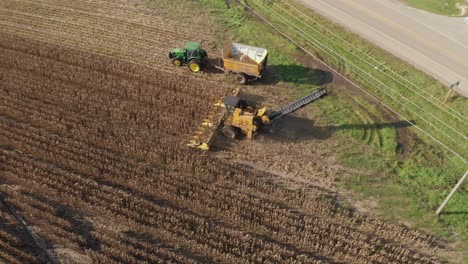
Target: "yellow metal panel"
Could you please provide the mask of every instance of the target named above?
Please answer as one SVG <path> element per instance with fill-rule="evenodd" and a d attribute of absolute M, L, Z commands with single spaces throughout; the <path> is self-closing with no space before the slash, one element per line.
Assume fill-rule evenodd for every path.
<path fill-rule="evenodd" d="M 238 116 L 240 116 L 242 112 L 241 108 L 235 108 L 234 112 L 233 110 L 233 115 L 235 119 L 238 118 L 240 117 Z"/>
<path fill-rule="evenodd" d="M 212 110 L 208 113 L 207 118 L 203 120 L 198 129 L 194 134 L 193 139 L 186 145 L 204 150 L 208 150 L 211 143 L 213 139 L 214 134 L 219 127 L 223 124 L 223 118 L 226 110 L 222 106 L 221 98 L 219 101 L 214 103 Z M 237 95 L 241 89 L 235 88 L 232 92 L 233 95 Z"/>
<path fill-rule="evenodd" d="M 238 73 L 245 73 L 251 76 L 259 76 L 260 74 L 260 66 L 256 64 L 252 64 L 246 63 L 241 62 L 236 59 L 225 58 L 224 61 L 224 68 L 233 72 Z"/>
<path fill-rule="evenodd" d="M 264 107 L 260 108 L 257 112 L 257 116 L 262 116 L 266 113 L 267 109 L 267 107 Z"/>
<path fill-rule="evenodd" d="M 224 47 L 223 51 L 222 56 L 223 54 L 223 58 L 230 58 L 232 55 L 232 47 L 231 43 L 229 43 Z"/>

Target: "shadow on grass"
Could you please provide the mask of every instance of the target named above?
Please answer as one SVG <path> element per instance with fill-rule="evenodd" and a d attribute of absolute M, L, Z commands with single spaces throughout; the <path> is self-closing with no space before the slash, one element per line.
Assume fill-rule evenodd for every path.
<path fill-rule="evenodd" d="M 448 212 L 442 212 L 441 215 L 468 215 L 468 211 L 454 211 L 450 212 L 450 211 Z"/>
<path fill-rule="evenodd" d="M 341 130 L 378 130 L 390 127 L 398 128 L 409 127 L 413 125 L 406 121 L 401 121 L 385 123 L 365 124 L 345 124 L 333 126 L 314 126 L 315 121 L 305 118 L 292 115 L 291 116 L 287 116 L 273 124 L 270 128 L 261 131 L 255 136 L 254 140 L 259 141 L 272 142 L 289 143 L 316 139 L 325 140 L 333 136 L 333 134 Z M 218 131 L 214 136 L 212 147 L 213 152 L 235 148 L 237 140 L 229 139 L 223 136 L 221 132 Z M 247 140 L 244 135 L 240 140 Z"/>
<path fill-rule="evenodd" d="M 257 83 L 265 85 L 274 85 L 279 82 L 283 82 L 298 85 L 308 85 L 321 86 L 333 82 L 333 75 L 331 72 L 318 69 L 314 69 L 300 65 L 267 65 L 267 67 L 262 74 L 262 79 L 255 81 L 251 80 L 247 84 L 253 84 Z M 221 58 L 209 58 L 206 66 L 204 66 L 204 71 L 208 73 L 217 74 L 224 74 L 223 70 L 220 69 L 222 62 Z M 236 74 L 229 74 L 233 76 Z"/>
<path fill-rule="evenodd" d="M 329 138 L 338 131 L 343 130 L 378 130 L 390 127 L 398 128 L 409 127 L 413 125 L 406 121 L 401 121 L 385 123 L 363 124 L 347 124 L 327 126 L 314 126 L 315 122 L 313 120 L 301 117 L 291 115 L 283 118 L 272 125 L 271 128 L 263 132 L 263 138 L 283 142 L 288 142 L 315 139 L 325 140 Z"/>
<path fill-rule="evenodd" d="M 291 83 L 297 85 L 301 85 L 305 84 L 318 86 L 327 84 L 333 82 L 333 76 L 331 72 L 318 69 L 313 69 L 305 66 L 299 65 L 268 65 L 266 71 L 265 69 L 264 77 L 262 80 L 262 84 L 269 85 L 273 85 L 281 81 L 287 83 Z"/>

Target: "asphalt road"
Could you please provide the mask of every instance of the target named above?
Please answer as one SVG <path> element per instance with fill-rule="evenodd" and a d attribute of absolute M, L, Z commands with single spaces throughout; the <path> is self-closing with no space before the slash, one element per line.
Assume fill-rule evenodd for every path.
<path fill-rule="evenodd" d="M 345 27 L 431 75 L 447 85 L 460 81 L 457 91 L 468 98 L 468 24 L 463 17 L 448 17 L 437 15 L 409 7 L 396 0 L 299 0 L 312 9 L 335 22 Z"/>

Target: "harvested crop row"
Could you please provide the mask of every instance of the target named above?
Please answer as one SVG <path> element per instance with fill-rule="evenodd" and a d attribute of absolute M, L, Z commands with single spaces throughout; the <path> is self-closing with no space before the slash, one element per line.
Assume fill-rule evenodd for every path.
<path fill-rule="evenodd" d="M 131 11 L 127 8 L 126 12 L 121 12 L 123 9 L 115 5 L 108 5 L 106 6 L 101 3 L 92 7 L 91 2 L 85 4 L 67 3 L 47 1 L 39 1 L 42 3 L 27 1 L 12 1 L 8 0 L 2 2 L 1 6 L 5 9 L 19 13 L 39 15 L 44 14 L 44 18 L 57 19 L 81 22 L 85 25 L 98 26 L 109 24 L 114 24 L 119 28 L 126 29 L 127 26 L 136 29 L 141 28 L 151 32 L 151 30 L 171 30 L 178 27 L 172 26 L 174 22 L 160 17 L 144 15 L 144 9 L 138 8 Z M 185 34 L 192 35 L 195 34 L 187 28 L 178 28 L 177 35 Z M 199 30 L 205 33 L 209 33 L 209 28 L 199 26 Z M 119 32 L 114 28 L 110 28 L 113 32 Z M 208 37 L 211 34 L 203 34 Z M 121 16 L 118 15 L 120 12 Z"/>
<path fill-rule="evenodd" d="M 166 56 L 169 47 L 183 45 L 177 39 L 194 39 L 193 34 L 209 30 L 207 27 L 194 31 L 185 27 L 177 29 L 177 34 L 171 31 L 175 26 L 161 24 L 151 27 L 141 24 L 140 15 L 146 16 L 140 10 L 126 16 L 106 17 L 101 14 L 87 15 L 82 16 L 83 12 L 76 12 L 72 9 L 68 8 L 57 10 L 56 19 L 51 16 L 57 3 L 45 3 L 39 6 L 37 2 L 31 2 L 26 4 L 13 1 L 7 1 L 2 4 L 5 5 L 3 12 L 0 16 L 0 31 L 9 32 L 22 35 L 31 38 L 76 48 L 84 49 L 91 52 L 98 52 L 110 56 L 125 58 L 130 61 L 167 70 L 172 69 L 171 65 L 167 63 Z M 103 8 L 109 11 L 115 12 L 111 6 Z M 134 19 L 138 19 L 138 22 L 128 21 Z M 39 15 L 42 9 L 46 13 Z M 53 8 L 49 12 L 47 8 Z M 207 38 L 210 34 L 204 34 Z M 81 22 L 84 17 L 88 18 Z M 184 37 L 185 31 L 188 35 Z"/>
<path fill-rule="evenodd" d="M 30 237 L 26 233 L 20 224 L 16 220 L 3 202 L 4 196 L 2 195 L 0 203 L 0 262 L 9 263 L 34 263 L 43 261 L 41 258 L 41 251 L 36 246 Z"/>
<path fill-rule="evenodd" d="M 135 126 L 127 127 L 126 124 L 130 124 L 133 117 L 129 116 L 121 122 L 112 123 L 105 120 L 99 120 L 87 118 L 84 116 L 78 116 L 70 115 L 70 111 L 64 111 L 59 107 L 51 105 L 45 106 L 36 100 L 23 98 L 22 102 L 18 97 L 3 95 L 1 97 L 5 104 L 0 107 L 2 112 L 25 122 L 31 122 L 34 124 L 40 120 L 54 131 L 69 132 L 86 136 L 112 140 L 113 138 L 122 139 L 134 137 L 149 137 L 151 132 L 158 132 L 162 134 L 187 135 L 198 125 L 194 120 L 186 121 L 182 118 L 162 115 L 155 115 L 155 117 L 147 120 L 152 121 L 150 124 L 140 123 Z M 181 124 L 176 126 L 173 124 Z M 13 109 L 15 107 L 19 108 Z"/>
<path fill-rule="evenodd" d="M 272 258 L 267 252 L 271 250 L 277 252 L 279 258 L 289 259 L 293 262 L 296 258 L 314 260 L 305 256 L 297 256 L 294 252 L 273 242 L 266 242 L 253 235 L 247 237 L 241 232 L 233 230 L 227 225 L 222 225 L 203 218 L 195 214 L 180 210 L 174 207 L 168 201 L 152 199 L 117 187 L 105 186 L 79 175 L 56 168 L 51 168 L 44 163 L 8 152 L 2 151 L 2 156 L 9 161 L 6 167 L 6 174 L 8 178 L 18 181 L 30 186 L 43 186 L 40 188 L 48 193 L 57 195 L 66 201 L 76 206 L 81 204 L 78 208 L 86 206 L 89 210 L 90 206 L 94 209 L 116 217 L 123 217 L 126 221 L 152 228 L 154 230 L 164 230 L 177 237 L 185 238 L 188 245 L 201 245 L 216 255 L 223 254 L 233 255 L 237 258 L 247 258 L 252 260 L 252 255 L 243 256 L 242 252 L 249 252 L 248 248 L 255 247 L 256 257 Z M 25 175 L 28 177 L 20 177 L 16 175 Z M 39 189 L 33 189 L 40 193 Z M 32 172 L 30 168 L 35 168 Z"/>
<path fill-rule="evenodd" d="M 122 253 L 116 255 L 115 253 L 120 244 L 125 243 L 128 255 L 139 257 L 133 261 L 140 259 L 150 262 L 156 262 L 160 263 L 166 260 L 188 263 L 194 263 L 192 259 L 180 256 L 170 248 L 165 247 L 166 242 L 155 238 L 150 242 L 141 241 L 133 237 L 139 233 L 133 233 L 129 235 L 107 228 L 103 225 L 97 227 L 91 224 L 88 220 L 84 218 L 82 213 L 60 202 L 54 200 L 48 196 L 43 196 L 38 193 L 27 190 L 23 190 L 17 195 L 10 196 L 9 201 L 22 211 L 27 212 L 35 222 L 47 222 L 50 227 L 46 232 L 42 232 L 42 236 L 48 241 L 58 241 L 64 245 L 68 245 L 75 250 L 85 249 L 89 249 L 94 251 L 90 258 L 109 261 L 120 255 L 128 259 L 129 257 Z M 106 247 L 109 250 L 98 250 Z"/>
<path fill-rule="evenodd" d="M 181 76 L 163 73 L 156 70 L 125 63 L 113 59 L 102 57 L 98 58 L 89 56 L 79 52 L 71 51 L 69 56 L 64 56 L 61 48 L 54 46 L 45 46 L 38 50 L 37 43 L 23 40 L 19 42 L 11 41 L 11 43 L 7 37 L 4 43 L 0 44 L 4 49 L 1 54 L 5 65 L 30 72 L 34 73 L 36 72 L 54 79 L 72 82 L 78 82 L 84 86 L 100 90 L 115 89 L 114 92 L 119 94 L 120 90 L 128 94 L 136 93 L 135 88 L 127 87 L 128 83 L 138 85 L 139 96 L 144 97 L 153 93 L 160 93 L 160 89 L 168 90 L 203 98 L 208 97 L 208 100 L 215 98 L 220 98 L 233 89 L 220 82 L 213 81 L 209 81 L 185 74 Z M 118 83 L 120 77 L 121 85 L 116 90 Z"/>
<path fill-rule="evenodd" d="M 140 103 L 138 100 L 132 100 L 122 99 L 115 96 L 111 99 L 107 96 L 99 96 L 99 94 L 85 92 L 74 87 L 65 93 L 59 88 L 67 88 L 66 85 L 57 88 L 57 93 L 47 93 L 47 91 L 54 92 L 54 88 L 46 89 L 51 86 L 36 85 L 34 82 L 31 86 L 31 81 L 24 76 L 16 74 L 8 77 L 12 80 L 5 80 L 6 87 L 17 87 L 17 89 L 12 89 L 4 88 L 1 95 L 6 99 L 10 97 L 12 101 L 26 96 L 28 103 L 40 105 L 44 107 L 49 106 L 50 110 L 59 110 L 53 108 L 58 108 L 65 113 L 74 113 L 81 116 L 89 122 L 93 119 L 98 121 L 109 122 L 111 118 L 113 123 L 125 122 L 127 124 L 138 127 L 155 128 L 158 119 L 165 119 L 170 120 L 165 124 L 169 125 L 171 121 L 175 122 L 179 122 L 184 126 L 188 127 L 188 132 L 193 131 L 196 127 L 206 115 L 195 114 L 195 110 L 197 106 L 196 100 L 184 99 L 180 101 L 179 96 L 171 94 L 159 100 L 155 98 L 151 104 Z M 180 110 L 180 114 L 175 114 Z M 175 104 L 174 108 L 171 104 Z"/>
<path fill-rule="evenodd" d="M 282 209 L 277 205 L 265 203 L 267 201 L 245 195 L 240 195 L 233 190 L 218 189 L 213 187 L 194 184 L 195 182 L 187 182 L 187 185 L 182 184 L 185 180 L 183 171 L 160 175 L 158 183 L 149 186 L 152 191 L 158 193 L 160 197 L 174 201 L 181 201 L 188 208 L 196 208 L 212 215 L 223 216 L 224 220 L 242 223 L 248 228 L 260 229 L 267 233 L 273 231 L 277 233 L 274 237 L 282 241 L 296 244 L 308 249 L 316 247 L 316 242 L 321 241 L 318 251 L 325 251 L 329 255 L 335 255 L 346 260 L 346 255 L 359 249 L 365 248 L 370 249 L 375 245 L 384 244 L 376 239 L 370 239 L 361 234 L 353 232 L 347 227 L 331 225 L 315 217 L 310 218 L 302 216 L 297 216 L 286 211 L 281 213 Z M 59 161 L 61 156 L 68 157 L 67 160 L 74 160 L 65 152 L 60 152 L 58 156 L 53 156 L 54 149 L 46 150 L 42 153 L 29 149 L 28 152 L 37 156 L 43 156 L 52 155 L 49 159 Z M 396 257 L 402 254 L 407 256 L 408 252 L 387 247 L 385 254 L 396 254 L 395 258 L 402 259 L 405 257 Z M 356 247 L 359 243 L 369 240 L 370 244 L 352 249 L 347 241 L 354 237 L 356 241 L 362 241 L 357 244 L 353 243 Z M 109 171 L 109 177 L 105 181 L 112 181 L 120 185 L 132 186 L 132 184 L 122 182 L 112 176 L 115 172 Z M 165 178 L 179 179 L 173 182 L 181 183 L 167 189 L 168 184 L 163 184 Z M 344 247 L 339 249 L 334 246 L 338 242 Z M 206 207 L 213 209 L 206 211 L 201 208 Z M 347 254 L 343 248 L 351 250 Z M 132 177 L 131 182 L 139 181 Z M 328 241 L 331 243 L 327 249 L 326 245 Z M 83 168 L 79 163 L 77 168 Z M 301 236 L 302 240 L 295 240 Z M 382 251 L 378 257 L 382 258 Z"/>
<path fill-rule="evenodd" d="M 75 40 L 71 40 L 57 37 L 57 35 L 52 35 L 38 31 L 32 31 L 28 29 L 5 27 L 0 23 L 0 32 L 4 33 L 13 34 L 24 37 L 25 38 L 38 40 L 47 43 L 58 45 L 91 53 L 120 59 L 127 62 L 148 67 L 150 67 L 159 71 L 163 71 L 169 74 L 174 73 L 174 71 L 187 74 L 187 69 L 176 69 L 169 63 L 165 57 L 156 57 L 148 56 L 148 52 L 141 52 L 141 50 L 123 49 L 97 43 L 94 43 L 95 39 L 94 36 L 88 39 L 85 37 Z M 161 52 L 167 55 L 167 49 L 159 51 L 152 50 L 151 53 L 161 54 Z M 208 79 L 207 74 L 199 74 L 200 78 Z"/>
<path fill-rule="evenodd" d="M 64 106 L 64 110 L 66 109 L 75 112 L 79 112 L 86 116 L 100 118 L 105 118 L 110 116 L 116 120 L 131 120 L 126 116 L 130 115 L 140 120 L 133 120 L 140 123 L 149 121 L 144 121 L 145 118 L 153 118 L 157 119 L 159 115 L 163 115 L 174 116 L 175 120 L 181 117 L 187 117 L 186 122 L 201 120 L 206 117 L 207 113 L 210 109 L 208 106 L 201 98 L 191 97 L 185 95 L 167 91 L 162 89 L 157 92 L 144 93 L 139 90 L 130 91 L 124 88 L 116 87 L 115 92 L 89 88 L 75 84 L 71 84 L 54 79 L 50 79 L 45 86 L 42 76 L 9 70 L 5 69 L 2 74 L 6 89 L 9 87 L 19 87 L 17 88 L 8 90 L 8 93 L 20 95 L 29 97 L 39 101 L 45 101 L 51 104 Z M 200 106 L 205 106 L 205 110 L 195 111 Z M 98 117 L 101 115 L 107 115 L 104 117 Z"/>
<path fill-rule="evenodd" d="M 159 89 L 151 88 L 154 90 L 165 89 L 195 96 L 207 96 L 214 95 L 221 96 L 234 89 L 225 84 L 215 80 L 207 80 L 197 75 L 190 76 L 185 73 L 181 75 L 163 72 L 149 68 L 127 63 L 106 57 L 98 57 L 81 52 L 62 48 L 54 45 L 44 45 L 44 43 L 37 42 L 20 38 L 12 38 L 10 35 L 0 34 L 6 40 L 0 44 L 3 49 L 1 58 L 5 60 L 5 64 L 15 68 L 27 70 L 31 72 L 39 72 L 58 79 L 72 81 L 74 75 L 68 76 L 61 76 L 70 72 L 63 71 L 63 67 L 95 78 L 98 83 L 94 88 L 100 88 L 100 85 L 110 85 L 103 82 L 119 78 L 130 81 L 139 85 L 145 85 L 157 86 Z M 59 67 L 61 74 L 60 75 L 51 71 L 47 72 L 46 69 L 38 69 L 32 66 L 37 64 L 46 67 Z M 86 86 L 93 86 L 91 82 Z M 79 81 L 87 81 L 78 78 Z M 120 89 L 128 89 L 125 86 Z M 34 63 L 31 65 L 27 62 Z M 101 80 L 104 76 L 105 80 Z"/>
<path fill-rule="evenodd" d="M 156 54 L 161 54 L 157 51 L 162 51 L 161 47 L 164 42 L 162 40 L 167 39 L 171 45 L 177 44 L 176 37 L 172 36 L 174 33 L 167 31 L 148 32 L 148 36 L 144 37 L 133 29 L 127 31 L 123 28 L 118 26 L 106 28 L 105 25 L 97 24 L 98 28 L 93 21 L 83 21 L 56 19 L 50 16 L 40 16 L 36 13 L 31 12 L 27 13 L 15 10 L 0 10 L 0 16 L 6 19 L 8 22 L 3 24 L 13 26 L 22 25 L 21 28 L 26 29 L 32 32 L 36 31 L 53 33 L 57 32 L 56 36 L 65 39 L 71 39 L 78 34 L 81 36 L 81 42 L 85 39 L 90 43 L 97 45 L 105 45 L 105 43 L 112 43 L 112 47 L 117 48 L 127 44 L 131 49 L 138 50 L 142 52 L 153 52 Z M 30 28 L 24 25 L 34 25 L 34 28 Z M 148 29 L 142 28 L 138 31 L 144 31 Z M 116 27 L 122 31 L 115 31 Z"/>
<path fill-rule="evenodd" d="M 111 102 L 105 97 L 101 97 L 100 101 L 94 101 L 99 99 L 89 86 L 89 92 L 84 94 L 76 85 L 83 86 L 83 82 L 89 74 L 78 75 L 80 68 L 69 68 L 66 63 L 54 69 L 53 60 L 49 64 L 45 64 L 38 67 L 39 71 L 48 70 L 41 73 L 31 86 L 31 72 L 36 68 L 31 68 L 27 71 L 19 72 L 6 71 L 2 73 L 6 86 L 16 87 L 23 87 L 28 96 L 41 95 L 36 98 L 49 103 L 48 107 L 54 107 L 49 104 L 55 101 L 54 105 L 62 105 L 66 108 L 72 106 L 73 111 L 79 110 L 86 106 L 95 108 L 81 113 L 89 116 L 89 113 L 100 114 L 105 114 L 102 121 L 108 118 L 129 122 L 146 123 L 148 128 L 156 127 L 167 129 L 168 133 L 173 133 L 179 129 L 169 127 L 171 123 L 176 123 L 186 127 L 185 133 L 192 132 L 206 114 L 200 108 L 210 109 L 210 104 L 202 103 L 201 99 L 190 99 L 177 92 L 169 93 L 149 86 L 145 88 L 128 81 L 126 87 L 109 87 L 108 91 L 113 93 L 109 98 L 116 98 Z M 21 65 L 38 65 L 39 62 L 29 61 L 23 59 L 12 64 L 18 67 L 26 67 Z M 203 87 L 207 98 L 221 90 L 216 88 Z M 51 87 L 58 77 L 73 83 L 71 90 L 66 84 L 56 83 L 55 87 Z M 153 101 L 145 111 L 141 112 L 143 109 L 139 98 Z M 157 119 L 162 118 L 163 113 L 169 114 L 171 118 L 165 117 L 167 125 L 157 125 Z M 51 117 L 64 110 L 58 109 L 48 113 Z M 109 83 L 113 83 L 114 75 L 106 75 Z M 184 115 L 189 116 L 190 120 L 178 120 Z M 7 64 L 13 56 L 4 56 Z M 56 72 L 55 76 L 47 76 L 49 72 Z M 181 87 L 169 85 L 167 91 L 175 87 Z M 67 98 L 78 101 L 66 102 Z M 87 85 L 91 86 L 92 80 L 88 80 Z M 116 95 L 120 95 L 122 100 L 117 100 Z M 101 91 L 99 84 L 95 91 Z M 61 114 L 60 118 L 68 116 L 66 114 Z M 48 82 L 44 82 L 43 78 L 48 78 Z M 156 100 L 163 100 L 162 104 Z M 84 120 L 78 123 L 85 124 Z M 168 85 L 172 83 L 165 81 Z M 98 74 L 94 76 L 103 76 Z M 107 82 L 102 80 L 103 84 Z M 142 116 L 146 110 L 146 114 Z M 175 114 L 178 110 L 179 114 Z"/>
<path fill-rule="evenodd" d="M 177 28 L 178 34 L 190 35 L 197 31 L 201 33 L 196 35 L 209 39 L 213 33 L 212 28 L 196 23 L 192 23 L 191 27 L 180 27 L 178 22 L 159 15 L 157 15 L 142 6 L 140 1 L 134 1 L 130 6 L 128 0 L 118 3 L 118 1 L 91 1 L 87 0 L 77 1 L 68 0 L 57 2 L 53 0 L 41 0 L 39 6 L 38 1 L 25 0 L 27 1 L 9 0 L 2 2 L 12 9 L 21 8 L 26 4 L 32 8 L 30 12 L 35 13 L 33 8 L 38 8 L 45 7 L 60 11 L 73 11 L 74 13 L 66 15 L 73 16 L 77 14 L 81 16 L 89 16 L 99 18 L 96 22 L 100 23 L 111 22 L 120 26 L 125 25 L 129 25 L 137 27 L 147 27 L 159 29 L 172 29 Z M 61 17 L 66 19 L 66 16 Z"/>
<path fill-rule="evenodd" d="M 73 27 L 78 26 L 84 26 L 79 29 L 85 31 L 105 32 L 109 32 L 123 36 L 132 37 L 132 41 L 146 43 L 153 45 L 166 37 L 175 40 L 181 37 L 181 32 L 176 31 L 172 28 L 166 26 L 152 27 L 140 24 L 133 23 L 117 18 L 104 17 L 100 15 L 68 9 L 60 8 L 54 2 L 54 5 L 44 3 L 39 6 L 35 3 L 28 3 L 22 0 L 20 4 L 3 3 L 3 7 L 15 15 L 16 20 L 13 21 L 19 22 L 21 18 L 27 18 L 29 23 L 31 23 L 31 18 L 37 18 L 43 21 L 53 21 L 69 30 Z M 43 23 L 39 24 L 46 26 L 49 24 Z M 117 32 L 116 28 L 120 29 Z M 78 33 L 81 31 L 75 31 Z"/>

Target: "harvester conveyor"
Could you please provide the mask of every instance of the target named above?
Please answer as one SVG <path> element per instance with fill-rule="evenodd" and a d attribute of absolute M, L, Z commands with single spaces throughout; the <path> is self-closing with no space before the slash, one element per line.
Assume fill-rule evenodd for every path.
<path fill-rule="evenodd" d="M 321 98 L 326 95 L 327 95 L 327 91 L 324 89 L 320 89 L 313 93 L 293 103 L 292 103 L 280 110 L 272 113 L 269 116 L 271 122 L 273 122 L 309 104 Z"/>

